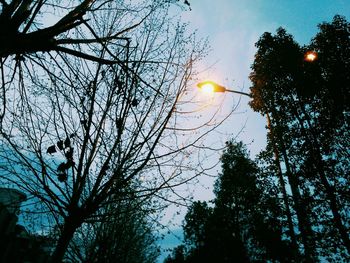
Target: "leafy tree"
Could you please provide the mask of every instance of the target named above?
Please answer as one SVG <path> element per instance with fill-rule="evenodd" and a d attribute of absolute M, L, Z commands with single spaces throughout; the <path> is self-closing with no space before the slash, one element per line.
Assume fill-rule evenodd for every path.
<path fill-rule="evenodd" d="M 305 257 L 310 261 L 317 260 L 318 253 L 323 256 L 328 255 L 346 257 L 341 248 L 336 252 L 332 247 L 343 246 L 349 251 L 349 239 L 346 218 L 346 199 L 340 198 L 341 186 L 348 181 L 347 174 L 349 163 L 345 161 L 347 154 L 343 150 L 348 141 L 347 127 L 348 123 L 347 104 L 349 81 L 347 74 L 349 57 L 349 24 L 343 17 L 335 16 L 332 23 L 324 23 L 320 25 L 320 31 L 308 46 L 300 47 L 285 30 L 279 29 L 274 36 L 269 33 L 265 33 L 257 44 L 258 49 L 252 69 L 251 79 L 253 83 L 252 92 L 253 100 L 251 104 L 254 110 L 270 115 L 269 148 L 277 148 L 277 154 L 281 156 L 276 163 L 276 167 L 285 167 L 284 174 L 288 179 L 293 199 L 293 207 L 297 217 L 298 229 L 301 234 Z M 304 53 L 309 50 L 315 50 L 319 58 L 313 62 L 304 61 Z M 330 232 L 330 226 L 337 228 L 337 234 Z M 331 213 L 332 217 L 327 216 Z"/>
<path fill-rule="evenodd" d="M 217 211 L 217 217 L 223 220 L 223 224 L 230 227 L 227 232 L 232 233 L 242 242 L 241 249 L 241 261 L 250 260 L 248 261 L 261 260 L 276 259 L 280 261 L 292 260 L 291 251 L 287 252 L 289 245 L 282 240 L 282 233 L 281 224 L 277 218 L 281 214 L 275 196 L 270 196 L 271 187 L 261 173 L 256 163 L 249 159 L 249 155 L 245 147 L 242 143 L 229 142 L 226 150 L 222 156 L 222 173 L 216 182 L 214 190 L 216 195 L 215 204 L 215 208 Z"/>
<path fill-rule="evenodd" d="M 319 25 L 320 32 L 315 37 L 312 41 L 309 47 L 317 52 L 319 59 L 304 70 L 308 77 L 315 72 L 319 73 L 313 78 L 318 85 L 318 89 L 312 95 L 310 100 L 303 97 L 308 111 L 304 111 L 304 119 L 301 125 L 303 138 L 310 146 L 311 150 L 308 155 L 309 164 L 319 177 L 309 177 L 318 187 L 318 193 L 326 198 L 327 202 L 323 203 L 324 210 L 330 210 L 333 218 L 327 219 L 333 222 L 332 226 L 325 226 L 334 237 L 333 242 L 334 246 L 345 247 L 349 257 L 350 251 L 350 244 L 348 223 L 346 211 L 349 201 L 344 194 L 344 185 L 349 182 L 348 172 L 350 165 L 348 155 L 343 149 L 349 148 L 349 113 L 350 78 L 348 74 L 350 57 L 350 23 L 343 17 L 336 15 L 331 23 L 323 23 Z M 336 227 L 338 233 L 335 235 L 329 227 Z M 339 245 L 338 241 L 338 234 L 341 241 Z"/>
<path fill-rule="evenodd" d="M 263 181 L 266 188 L 268 184 L 261 176 L 257 165 L 249 159 L 247 150 L 242 143 L 229 142 L 221 159 L 222 163 L 222 172 L 214 185 L 216 198 L 212 201 L 214 206 L 210 208 L 205 202 L 194 202 L 185 216 L 184 227 L 186 250 L 185 262 L 202 262 L 206 260 L 210 262 L 230 262 L 234 261 L 241 262 L 276 260 L 283 262 L 290 262 L 293 257 L 289 242 L 283 239 L 282 227 L 278 218 L 280 211 L 276 199 L 266 195 L 260 188 Z"/>
<path fill-rule="evenodd" d="M 212 211 L 208 206 L 206 202 L 201 202 L 197 201 L 192 204 L 187 213 L 185 217 L 185 223 L 184 228 L 185 238 L 189 245 L 198 248 L 204 244 L 204 240 L 206 228 L 206 223 L 212 213 Z"/>
<path fill-rule="evenodd" d="M 286 169 L 285 175 L 287 176 L 292 192 L 294 203 L 294 208 L 297 215 L 299 228 L 305 249 L 305 256 L 312 261 L 315 257 L 315 252 L 314 235 L 312 231 L 310 220 L 302 204 L 301 188 L 299 177 L 292 170 L 290 158 L 288 151 L 292 141 L 292 137 L 288 136 L 289 122 L 293 117 L 295 106 L 293 95 L 291 91 L 298 83 L 302 72 L 300 67 L 303 57 L 299 46 L 293 39 L 284 29 L 280 28 L 274 37 L 269 33 L 265 33 L 256 44 L 258 48 L 256 58 L 252 67 L 253 71 L 250 77 L 253 83 L 253 87 L 251 89 L 253 97 L 251 104 L 254 110 L 271 115 L 271 127 L 270 132 L 283 161 L 283 165 Z"/>

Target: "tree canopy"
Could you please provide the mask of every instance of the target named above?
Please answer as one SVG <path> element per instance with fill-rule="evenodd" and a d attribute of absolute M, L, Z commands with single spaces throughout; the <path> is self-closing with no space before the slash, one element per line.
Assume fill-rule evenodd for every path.
<path fill-rule="evenodd" d="M 256 163 L 249 158 L 247 151 L 243 143 L 229 142 L 226 149 L 221 158 L 222 166 L 222 171 L 215 184 L 215 198 L 210 206 L 205 202 L 194 202 L 186 214 L 183 227 L 184 233 L 185 246 L 181 246 L 176 249 L 173 256 L 168 258 L 165 262 L 183 262 L 194 262 L 230 262 L 234 261 L 241 262 L 277 260 L 285 263 L 291 258 L 290 243 L 282 238 L 283 228 L 278 218 L 280 211 L 279 205 L 274 198 L 268 195 L 269 191 L 274 191 L 270 187 L 262 190 L 262 186 L 267 187 L 268 185 Z"/>
<path fill-rule="evenodd" d="M 271 115 L 271 127 L 270 131 L 271 142 L 270 147 L 275 147 L 281 155 L 280 161 L 285 170 L 285 174 L 290 185 L 293 199 L 293 207 L 297 215 L 299 228 L 307 256 L 312 260 L 325 253 L 325 241 L 329 246 L 329 250 L 334 251 L 333 246 L 340 248 L 336 254 L 341 255 L 349 253 L 348 217 L 347 212 L 348 201 L 344 193 L 343 184 L 348 184 L 348 171 L 349 167 L 348 152 L 343 150 L 348 147 L 349 138 L 348 133 L 349 104 L 348 100 L 350 81 L 347 72 L 350 59 L 349 44 L 349 24 L 344 17 L 335 16 L 331 23 L 323 23 L 319 25 L 319 31 L 308 46 L 300 47 L 285 30 L 279 29 L 275 36 L 265 33 L 257 43 L 258 50 L 252 69 L 251 79 L 253 83 L 251 90 L 253 97 L 251 104 L 254 110 Z M 305 52 L 310 50 L 316 52 L 318 58 L 311 62 L 304 59 Z M 335 227 L 337 234 L 330 230 L 330 226 Z M 328 238 L 318 239 L 322 235 Z"/>

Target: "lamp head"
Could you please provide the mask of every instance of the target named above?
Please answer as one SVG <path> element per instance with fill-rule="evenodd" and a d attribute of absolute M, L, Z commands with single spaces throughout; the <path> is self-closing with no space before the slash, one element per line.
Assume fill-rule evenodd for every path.
<path fill-rule="evenodd" d="M 212 81 L 205 81 L 198 83 L 197 86 L 202 91 L 206 93 L 223 92 L 227 91 L 226 90 L 226 88 Z"/>

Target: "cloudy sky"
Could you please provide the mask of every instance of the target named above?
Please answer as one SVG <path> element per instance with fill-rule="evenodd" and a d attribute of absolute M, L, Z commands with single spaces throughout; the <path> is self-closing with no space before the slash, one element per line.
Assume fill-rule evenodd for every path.
<path fill-rule="evenodd" d="M 203 79 L 212 79 L 229 88 L 249 92 L 250 83 L 248 77 L 253 59 L 256 50 L 254 44 L 264 32 L 275 32 L 278 27 L 282 26 L 292 35 L 299 44 L 307 44 L 317 31 L 317 24 L 326 21 L 331 21 L 335 13 L 350 17 L 350 0 L 215 0 L 190 0 L 192 11 L 186 12 L 182 15 L 184 20 L 190 22 L 191 29 L 198 29 L 198 34 L 202 37 L 208 37 L 211 48 L 210 54 L 203 63 L 203 68 L 210 68 L 202 73 Z M 247 123 L 243 133 L 240 138 L 250 145 L 251 153 L 255 154 L 264 146 L 265 138 L 264 128 L 265 124 L 265 119 L 252 112 L 246 107 L 248 99 L 242 98 L 240 110 L 247 114 L 234 116 L 230 121 L 230 125 L 226 129 L 236 130 L 241 128 L 240 124 Z"/>
<path fill-rule="evenodd" d="M 255 44 L 264 32 L 275 32 L 278 27 L 284 27 L 300 45 L 308 44 L 318 30 L 317 25 L 322 22 L 330 22 L 336 14 L 344 15 L 348 20 L 350 16 L 350 0 L 214 0 L 190 0 L 192 11 L 183 12 L 182 16 L 184 21 L 189 21 L 191 30 L 197 30 L 198 36 L 208 39 L 212 51 L 201 64 L 202 70 L 200 78 L 204 80 L 211 79 L 231 89 L 249 91 L 250 84 L 249 79 L 250 67 L 253 62 L 256 50 Z M 252 111 L 246 103 L 250 102 L 248 97 L 240 97 L 231 93 L 225 94 L 224 103 L 230 108 L 240 100 L 238 110 L 220 129 L 229 136 L 220 141 L 224 141 L 229 138 L 238 135 L 237 139 L 241 140 L 247 144 L 252 156 L 258 153 L 265 145 L 266 130 L 265 129 L 266 121 L 264 117 Z M 201 199 L 205 197 L 199 194 Z M 224 96 L 218 94 L 214 96 Z"/>
<path fill-rule="evenodd" d="M 188 21 L 192 30 L 197 29 L 199 37 L 208 37 L 211 48 L 211 52 L 201 65 L 204 70 L 201 74 L 201 78 L 214 80 L 228 88 L 249 92 L 250 83 L 248 77 L 253 59 L 256 50 L 254 44 L 264 32 L 275 32 L 278 27 L 282 26 L 289 32 L 300 45 L 307 44 L 316 33 L 318 24 L 325 21 L 330 22 L 335 14 L 344 15 L 349 21 L 350 17 L 350 0 L 190 0 L 192 10 L 185 12 L 181 15 L 184 21 Z M 265 119 L 258 114 L 251 111 L 247 105 L 249 99 L 241 97 L 239 112 L 230 118 L 221 129 L 232 135 L 239 134 L 238 139 L 242 140 L 247 144 L 253 157 L 265 144 Z M 208 184 L 209 190 L 199 188 L 195 196 L 200 199 L 211 199 L 212 180 L 204 180 L 205 184 Z M 179 240 L 170 235 L 164 242 L 164 247 L 174 247 Z M 230 98 L 231 94 L 225 96 L 224 102 L 231 105 L 240 98 Z M 179 223 L 184 218 L 182 213 L 178 218 Z M 174 233 L 179 235 L 180 231 L 175 229 Z M 243 132 L 239 133 L 244 124 L 245 126 Z"/>

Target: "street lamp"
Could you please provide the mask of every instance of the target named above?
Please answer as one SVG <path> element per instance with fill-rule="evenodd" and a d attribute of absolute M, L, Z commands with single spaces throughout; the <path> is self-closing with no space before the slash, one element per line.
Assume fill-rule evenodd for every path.
<path fill-rule="evenodd" d="M 273 125 L 272 127 L 269 111 L 265 108 L 265 112 L 267 120 L 267 127 L 271 134 L 272 145 L 277 169 L 278 171 L 278 176 L 283 194 L 283 198 L 285 203 L 287 207 L 290 207 L 289 202 L 287 197 L 287 193 L 285 189 L 285 185 L 282 172 L 282 168 L 280 163 L 280 159 L 279 152 L 276 141 L 275 142 L 274 132 Z M 229 89 L 216 83 L 212 81 L 205 81 L 197 84 L 197 87 L 204 92 L 210 93 L 217 92 L 229 92 L 247 96 L 252 98 L 252 95 L 244 92 Z M 293 236 L 293 240 L 295 240 L 294 232 L 292 231 L 293 227 L 293 223 L 291 219 L 290 210 L 288 209 L 287 211 L 288 223 L 291 234 L 292 238 Z M 311 62 L 317 59 L 317 52 L 312 52 L 309 56 L 307 52 L 304 59 Z"/>
<path fill-rule="evenodd" d="M 250 97 L 251 97 L 251 95 L 247 93 L 239 91 L 228 89 L 227 88 L 216 83 L 208 80 L 209 81 L 204 81 L 197 84 L 197 87 L 202 91 L 206 93 L 220 92 L 221 93 L 225 92 L 229 92 L 247 96 Z"/>

